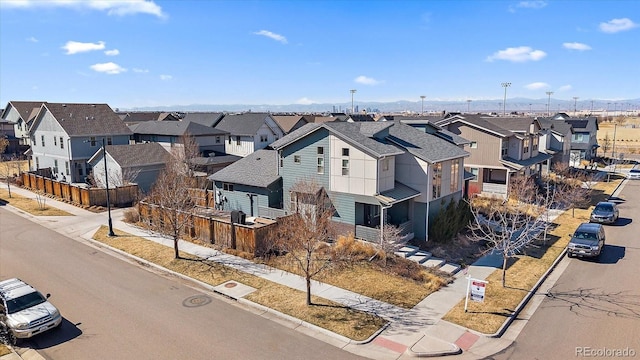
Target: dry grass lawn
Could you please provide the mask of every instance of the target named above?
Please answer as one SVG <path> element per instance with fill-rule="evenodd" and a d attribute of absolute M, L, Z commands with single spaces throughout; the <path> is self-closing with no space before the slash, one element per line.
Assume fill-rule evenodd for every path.
<path fill-rule="evenodd" d="M 0 202 L 9 204 L 17 208 L 36 216 L 72 216 L 74 215 L 46 204 L 47 197 L 43 197 L 45 200 L 44 205 L 42 208 L 35 199 L 27 198 L 11 192 L 11 197 L 9 197 L 9 192 L 5 187 L 0 190 Z"/>
<path fill-rule="evenodd" d="M 548 244 L 538 243 L 527 249 L 526 254 L 517 257 L 506 270 L 506 287 L 502 288 L 502 269 L 496 270 L 486 279 L 490 283 L 487 284 L 484 303 L 480 303 L 469 301 L 468 313 L 464 313 L 464 299 L 448 312 L 443 319 L 450 322 L 487 334 L 496 333 L 522 300 L 529 291 L 563 251 L 576 228 L 580 223 L 588 221 L 592 206 L 582 209 L 575 209 L 575 218 L 570 211 L 566 211 L 554 221 L 555 228 L 550 231 Z M 620 180 L 608 183 L 599 183 L 594 187 L 595 191 L 592 200 L 592 205 L 607 198 L 614 191 Z"/>
<path fill-rule="evenodd" d="M 171 270 L 214 286 L 232 280 L 254 287 L 256 291 L 245 298 L 249 300 L 355 340 L 365 340 L 386 324 L 386 320 L 371 314 L 351 309 L 319 297 L 312 297 L 313 306 L 306 306 L 306 293 L 224 266 L 212 261 L 206 261 L 186 253 L 181 253 L 181 259 L 173 259 L 173 249 L 145 239 L 116 230 L 116 237 L 107 237 L 108 229 L 103 226 L 96 233 L 93 238 L 98 241 Z"/>
<path fill-rule="evenodd" d="M 11 350 L 5 345 L 0 343 L 0 356 L 6 355 L 11 353 Z"/>

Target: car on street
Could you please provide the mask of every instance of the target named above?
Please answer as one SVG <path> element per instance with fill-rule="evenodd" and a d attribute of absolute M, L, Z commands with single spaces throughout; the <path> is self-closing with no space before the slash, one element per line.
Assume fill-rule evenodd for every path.
<path fill-rule="evenodd" d="M 52 329 L 57 327 L 62 323 L 62 318 L 58 309 L 48 301 L 50 294 L 44 296 L 32 286 L 17 278 L 0 281 L 0 325 L 9 332 L 10 339 L 15 342 L 16 339 L 25 339 Z"/>
<path fill-rule="evenodd" d="M 640 179 L 640 169 L 631 169 L 628 174 L 628 179 Z"/>
<path fill-rule="evenodd" d="M 601 254 L 605 245 L 606 237 L 603 224 L 594 223 L 582 223 L 577 228 L 567 246 L 567 253 L 568 257 L 599 257 Z"/>
<path fill-rule="evenodd" d="M 608 224 L 614 224 L 618 220 L 619 216 L 619 211 L 618 207 L 616 203 L 603 201 L 596 204 L 590 215 L 590 222 Z"/>

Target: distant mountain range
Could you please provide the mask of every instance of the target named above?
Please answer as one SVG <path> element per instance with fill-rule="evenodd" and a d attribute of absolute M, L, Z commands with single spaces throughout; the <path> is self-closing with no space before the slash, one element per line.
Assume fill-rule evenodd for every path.
<path fill-rule="evenodd" d="M 575 100 L 543 99 L 507 98 L 506 105 L 506 113 L 516 111 L 522 113 L 572 112 L 576 110 L 583 113 L 608 111 L 612 116 L 614 111 L 618 114 L 625 112 L 640 113 L 640 99 L 614 100 Z M 338 103 L 273 105 L 263 104 L 199 104 L 147 107 L 123 108 L 117 109 L 121 111 L 138 111 L 219 112 L 240 112 L 244 111 L 282 113 L 312 113 L 351 112 L 351 102 Z M 354 107 L 357 112 L 406 113 L 421 113 L 424 107 L 424 113 L 461 112 L 503 112 L 502 100 L 440 101 L 425 100 L 424 104 L 419 100 L 417 101 L 376 102 L 354 102 Z M 549 103 L 550 110 L 546 109 Z"/>

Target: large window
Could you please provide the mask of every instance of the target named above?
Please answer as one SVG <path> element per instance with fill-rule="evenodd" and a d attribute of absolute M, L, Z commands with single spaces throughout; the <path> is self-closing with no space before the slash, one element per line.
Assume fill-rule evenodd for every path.
<path fill-rule="evenodd" d="M 317 147 L 317 174 L 324 174 L 324 148 L 322 147 Z"/>
<path fill-rule="evenodd" d="M 441 163 L 433 164 L 432 190 L 432 199 L 435 199 L 441 197 L 442 169 L 442 165 Z"/>
<path fill-rule="evenodd" d="M 63 149 L 64 149 L 64 146 L 63 137 L 61 137 L 59 138 L 60 142 L 60 148 Z"/>
<path fill-rule="evenodd" d="M 530 143 L 529 138 L 525 138 L 523 142 L 523 152 L 524 154 L 528 154 L 529 153 L 529 149 Z"/>
<path fill-rule="evenodd" d="M 58 172 L 58 161 L 56 158 L 54 161 L 54 165 L 53 172 L 56 173 Z"/>
<path fill-rule="evenodd" d="M 347 176 L 349 175 L 349 160 L 347 159 L 343 159 L 342 162 L 342 175 Z"/>
<path fill-rule="evenodd" d="M 575 143 L 588 143 L 590 138 L 589 133 L 574 133 L 572 136 L 572 142 Z"/>
<path fill-rule="evenodd" d="M 509 142 L 508 140 L 502 140 L 502 145 L 501 154 L 503 158 L 508 156 L 508 152 Z"/>
<path fill-rule="evenodd" d="M 452 193 L 458 191 L 459 181 L 459 164 L 458 160 L 453 160 L 451 166 L 451 173 L 450 188 L 450 192 Z"/>
<path fill-rule="evenodd" d="M 479 168 L 470 168 L 470 173 L 474 176 L 473 181 L 478 181 Z"/>

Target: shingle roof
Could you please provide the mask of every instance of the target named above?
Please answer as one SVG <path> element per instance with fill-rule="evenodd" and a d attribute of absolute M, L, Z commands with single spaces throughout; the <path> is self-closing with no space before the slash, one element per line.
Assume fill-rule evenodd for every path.
<path fill-rule="evenodd" d="M 528 117 L 485 117 L 485 119 L 495 125 L 507 130 L 514 132 L 529 132 L 531 124 L 538 121 L 534 118 Z"/>
<path fill-rule="evenodd" d="M 74 104 L 52 103 L 44 103 L 42 108 L 48 110 L 55 118 L 69 136 L 96 135 L 128 135 L 132 134 L 130 130 L 115 112 L 106 104 Z"/>
<path fill-rule="evenodd" d="M 242 114 L 237 114 L 225 115 L 218 123 L 215 128 L 226 131 L 232 135 L 247 136 L 252 136 L 257 134 L 259 128 L 265 123 L 265 119 L 270 116 L 268 113 L 244 113 Z"/>
<path fill-rule="evenodd" d="M 454 158 L 465 157 L 470 154 L 458 146 L 446 140 L 434 135 L 426 133 L 403 123 L 396 122 L 389 130 L 389 136 L 387 139 L 393 143 L 398 145 L 411 154 L 427 162 L 432 163 Z"/>
<path fill-rule="evenodd" d="M 112 157 L 122 168 L 132 167 L 136 167 L 148 165 L 165 164 L 171 155 L 158 143 L 145 143 L 141 144 L 113 145 L 107 145 L 105 149 L 108 155 Z M 101 156 L 100 149 L 89 161 L 94 161 Z"/>
<path fill-rule="evenodd" d="M 515 134 L 513 132 L 495 124 L 489 120 L 489 118 L 480 115 L 470 114 L 463 115 L 457 115 L 453 117 L 446 119 L 438 121 L 435 125 L 446 127 L 449 123 L 462 122 L 467 124 L 470 126 L 487 130 L 496 134 L 503 137 L 507 137 Z"/>
<path fill-rule="evenodd" d="M 181 121 L 188 121 L 197 123 L 206 126 L 210 127 L 214 127 L 217 123 L 224 115 L 223 113 L 211 112 L 194 112 L 190 113 L 186 113 Z"/>
<path fill-rule="evenodd" d="M 402 154 L 402 151 L 395 146 L 388 144 L 381 139 L 371 137 L 375 134 L 387 128 L 392 124 L 381 122 L 356 122 L 352 123 L 346 122 L 329 122 L 322 125 L 337 136 L 347 141 L 352 145 L 374 156 L 379 157 Z"/>
<path fill-rule="evenodd" d="M 242 159 L 222 169 L 208 177 L 209 180 L 259 187 L 263 188 L 268 186 L 280 179 L 278 172 L 278 160 L 277 151 L 262 149 L 254 152 Z"/>
<path fill-rule="evenodd" d="M 173 121 L 169 122 L 161 121 L 148 121 L 130 125 L 128 126 L 134 134 L 160 135 L 177 136 L 185 136 L 187 133 L 195 137 L 199 136 L 218 135 L 225 135 L 228 133 L 223 130 L 206 126 L 195 122 L 185 121 Z"/>
<path fill-rule="evenodd" d="M 171 113 L 165 112 L 154 112 L 142 111 L 138 112 L 118 113 L 124 122 L 128 123 L 150 121 L 178 121 L 179 119 Z"/>
<path fill-rule="evenodd" d="M 290 132 L 293 127 L 300 121 L 308 122 L 303 116 L 297 115 L 287 115 L 275 116 L 271 116 L 276 122 L 283 130 L 286 133 Z"/>
<path fill-rule="evenodd" d="M 10 101 L 8 105 L 4 110 L 5 112 L 9 107 L 9 105 L 13 107 L 17 111 L 24 122 L 28 122 L 31 114 L 34 109 L 39 109 L 44 102 L 40 101 Z"/>

